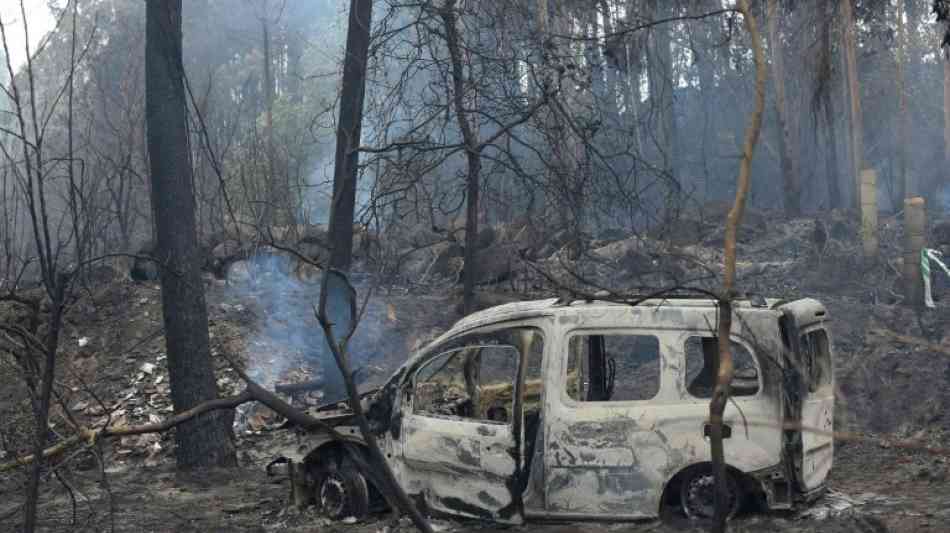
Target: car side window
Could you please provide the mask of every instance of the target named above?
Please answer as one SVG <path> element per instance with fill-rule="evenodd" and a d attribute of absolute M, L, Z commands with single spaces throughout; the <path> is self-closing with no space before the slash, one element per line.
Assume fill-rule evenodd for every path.
<path fill-rule="evenodd" d="M 831 360 L 828 336 L 824 329 L 819 329 L 810 332 L 800 337 L 800 346 L 802 353 L 803 367 L 803 373 L 807 379 L 809 392 L 815 392 L 825 385 L 830 385 L 832 375 Z"/>
<path fill-rule="evenodd" d="M 415 413 L 434 415 L 452 415 L 461 413 L 469 397 L 465 381 L 464 365 L 467 359 L 465 353 L 466 349 L 461 348 L 448 351 L 438 355 L 421 368 L 416 376 L 413 397 L 413 404 Z"/>
<path fill-rule="evenodd" d="M 458 418 L 499 423 L 510 423 L 513 407 L 514 386 L 521 357 L 519 347 L 526 347 L 530 353 L 540 350 L 540 334 L 532 328 L 513 328 L 486 334 L 475 334 L 462 337 L 451 341 L 441 348 L 441 352 L 418 369 L 413 382 L 413 412 L 421 415 Z M 527 371 L 531 371 L 532 362 L 529 356 Z"/>
<path fill-rule="evenodd" d="M 660 347 L 658 337 L 651 335 L 617 334 L 576 334 L 571 336 L 568 342 L 566 392 L 572 400 L 582 402 L 607 402 L 651 400 L 660 392 L 661 378 Z"/>
<path fill-rule="evenodd" d="M 716 363 L 718 359 L 718 338 L 710 336 L 690 336 L 685 343 L 686 371 L 685 381 L 687 391 L 692 397 L 704 399 L 711 398 L 716 378 Z M 731 340 L 731 349 L 734 365 L 734 376 L 731 386 L 732 396 L 753 396 L 759 392 L 759 370 L 755 359 L 751 352 L 742 344 Z"/>

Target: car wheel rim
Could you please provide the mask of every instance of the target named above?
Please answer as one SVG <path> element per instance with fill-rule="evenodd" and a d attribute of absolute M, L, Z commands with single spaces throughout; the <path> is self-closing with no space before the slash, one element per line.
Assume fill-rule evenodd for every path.
<path fill-rule="evenodd" d="M 340 476 L 334 473 L 327 475 L 322 484 L 320 494 L 320 501 L 322 508 L 326 514 L 332 517 L 342 516 L 347 503 L 347 493 L 344 482 Z"/>
<path fill-rule="evenodd" d="M 689 481 L 684 494 L 685 500 L 683 503 L 684 510 L 689 517 L 694 518 L 713 518 L 715 513 L 715 480 L 713 474 L 708 474 L 694 477 Z M 735 503 L 735 493 L 731 486 L 728 487 L 727 516 L 731 516 Z"/>

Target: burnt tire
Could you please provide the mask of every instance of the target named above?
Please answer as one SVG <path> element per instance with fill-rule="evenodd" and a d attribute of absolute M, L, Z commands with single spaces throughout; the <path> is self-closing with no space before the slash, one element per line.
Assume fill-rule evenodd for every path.
<path fill-rule="evenodd" d="M 362 520 L 369 514 L 369 488 L 365 479 L 356 466 L 349 458 L 345 458 L 339 463 L 331 463 L 322 469 L 316 483 L 315 494 L 316 501 L 324 515 L 334 520 L 339 520 L 350 517 Z"/>
<path fill-rule="evenodd" d="M 694 469 L 683 478 L 680 485 L 680 504 L 682 512 L 687 518 L 695 520 L 711 520 L 715 518 L 715 483 L 712 468 L 708 466 Z M 737 513 L 741 507 L 743 496 L 739 483 L 735 475 L 727 470 L 726 479 L 728 497 L 727 514 L 727 520 L 732 519 Z"/>

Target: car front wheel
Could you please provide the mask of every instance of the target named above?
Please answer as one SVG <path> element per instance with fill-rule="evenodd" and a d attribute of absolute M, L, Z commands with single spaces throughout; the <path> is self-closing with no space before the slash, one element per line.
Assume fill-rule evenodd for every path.
<path fill-rule="evenodd" d="M 369 512 L 369 492 L 367 482 L 350 459 L 345 458 L 338 464 L 329 464 L 321 473 L 316 488 L 316 499 L 323 513 L 328 517 L 335 520 L 339 520 L 350 517 L 361 519 L 365 518 Z"/>

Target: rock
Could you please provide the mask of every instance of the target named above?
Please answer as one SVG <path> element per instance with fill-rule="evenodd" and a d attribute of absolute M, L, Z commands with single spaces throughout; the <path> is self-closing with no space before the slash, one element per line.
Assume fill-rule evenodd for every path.
<path fill-rule="evenodd" d="M 229 264 L 225 269 L 225 276 L 228 281 L 232 283 L 243 283 L 249 281 L 251 277 L 251 266 L 249 261 L 245 260 L 240 260 Z"/>
<path fill-rule="evenodd" d="M 294 275 L 297 280 L 310 285 L 318 285 L 322 279 L 322 270 L 314 265 L 306 262 L 297 260 L 294 270 Z"/>
<path fill-rule="evenodd" d="M 638 237 L 631 237 L 593 250 L 592 255 L 612 264 L 622 272 L 633 274 L 640 274 L 656 269 L 654 261 L 644 249 L 644 241 Z"/>
<path fill-rule="evenodd" d="M 236 240 L 229 239 L 220 243 L 213 248 L 211 254 L 214 259 L 220 261 L 226 261 L 236 257 L 242 254 L 242 248 L 239 242 Z"/>
<path fill-rule="evenodd" d="M 476 249 L 481 250 L 487 248 L 496 242 L 496 232 L 494 227 L 490 226 L 484 226 L 479 230 L 476 241 Z"/>
<path fill-rule="evenodd" d="M 460 262 L 456 259 L 463 257 L 463 249 L 460 245 L 453 243 L 441 243 L 432 248 L 433 257 L 431 267 L 427 266 L 431 275 L 436 275 L 447 278 L 454 278 L 458 275 Z"/>
<path fill-rule="evenodd" d="M 151 241 L 141 246 L 137 252 L 130 271 L 130 277 L 135 281 L 154 281 L 159 279 L 159 271 L 156 262 L 150 259 L 153 255 L 155 246 Z"/>
<path fill-rule="evenodd" d="M 309 240 L 302 240 L 297 242 L 294 248 L 300 254 L 319 263 L 324 264 L 328 262 L 330 255 L 330 250 L 321 242 Z"/>
<path fill-rule="evenodd" d="M 476 270 L 475 285 L 482 285 L 502 282 L 513 278 L 514 266 L 518 259 L 517 252 L 509 246 L 495 245 L 479 251 L 475 254 L 474 266 Z M 463 271 L 459 277 L 460 281 L 464 278 L 464 269 L 469 266 L 463 264 Z"/>
<path fill-rule="evenodd" d="M 98 286 L 107 285 L 119 277 L 119 272 L 111 265 L 107 263 L 95 264 L 85 269 L 82 274 L 85 282 L 93 286 Z"/>

